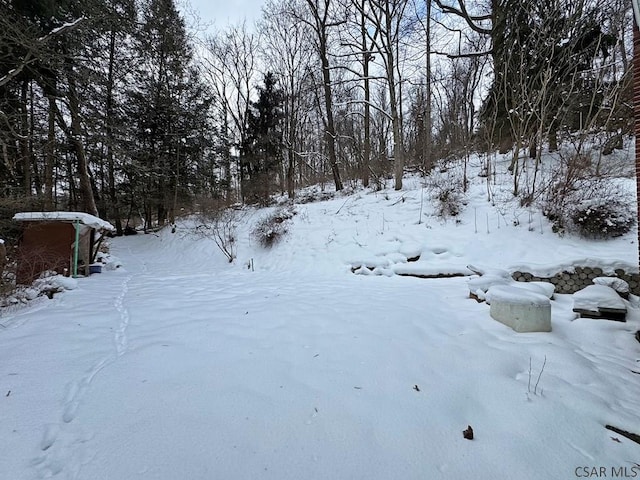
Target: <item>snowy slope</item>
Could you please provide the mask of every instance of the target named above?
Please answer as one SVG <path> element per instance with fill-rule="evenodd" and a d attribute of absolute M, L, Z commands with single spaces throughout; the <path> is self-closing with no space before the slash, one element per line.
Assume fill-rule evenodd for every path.
<path fill-rule="evenodd" d="M 176 231 L 113 239 L 112 252 L 124 266 L 78 281 L 78 288 L 0 317 L 0 448 L 0 478 L 127 479 L 349 479 L 576 478 L 576 468 L 631 468 L 639 461 L 640 445 L 604 428 L 608 424 L 640 434 L 640 345 L 632 335 L 640 328 L 640 313 L 632 296 L 627 323 L 575 318 L 571 296 L 557 294 L 552 303 L 552 333 L 518 334 L 490 318 L 488 306 L 468 299 L 467 278 L 423 279 L 399 276 L 403 267 L 422 272 L 463 272 L 468 264 L 499 268 L 526 267 L 543 269 L 588 262 L 600 265 L 634 267 L 637 257 L 634 232 L 612 241 L 591 242 L 572 237 L 559 238 L 535 212 L 530 228 L 527 210 L 516 227 L 484 199 L 480 183 L 471 190 L 459 222 L 434 218 L 418 179 L 410 179 L 406 191 L 360 191 L 321 202 L 297 204 L 283 241 L 265 250 L 250 233 L 263 217 L 278 207 L 242 210 L 236 233 L 237 260 L 230 264 L 210 239 L 193 237 L 194 218 L 180 223 Z M 353 275 L 350 269 L 361 264 L 379 268 L 380 276 Z M 463 439 L 462 431 L 472 425 L 474 441 Z"/>

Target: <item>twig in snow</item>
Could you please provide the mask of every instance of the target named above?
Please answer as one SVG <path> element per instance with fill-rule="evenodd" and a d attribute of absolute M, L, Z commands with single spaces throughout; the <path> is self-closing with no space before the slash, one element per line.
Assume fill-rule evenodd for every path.
<path fill-rule="evenodd" d="M 538 378 L 534 387 L 534 395 L 537 394 L 537 389 L 543 372 L 546 364 L 547 358 L 545 354 L 543 365 L 540 372 L 538 376 Z"/>
<path fill-rule="evenodd" d="M 477 208 L 474 208 L 474 221 L 475 231 L 476 235 L 478 233 L 477 222 Z"/>
<path fill-rule="evenodd" d="M 350 201 L 352 197 L 350 195 L 345 201 L 336 212 L 336 214 L 338 214 L 346 204 Z"/>
<path fill-rule="evenodd" d="M 419 215 L 419 219 L 418 224 L 421 224 L 422 222 L 423 201 L 424 195 L 424 185 L 423 183 L 421 190 L 421 199 Z"/>
<path fill-rule="evenodd" d="M 533 391 L 534 395 L 537 395 L 537 389 L 539 384 L 546 365 L 547 359 L 546 355 L 545 355 L 543 364 L 541 369 L 538 375 Z M 531 393 L 531 389 L 532 367 L 532 360 L 530 356 L 529 366 L 528 379 L 528 392 Z"/>
<path fill-rule="evenodd" d="M 390 205 L 392 206 L 397 205 L 397 204 L 402 202 L 403 204 L 405 200 L 404 195 L 406 194 L 403 194 L 397 201 Z"/>

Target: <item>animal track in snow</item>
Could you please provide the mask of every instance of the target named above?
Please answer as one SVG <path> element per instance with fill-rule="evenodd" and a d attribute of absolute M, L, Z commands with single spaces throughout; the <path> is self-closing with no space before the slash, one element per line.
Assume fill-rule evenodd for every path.
<path fill-rule="evenodd" d="M 124 304 L 124 299 L 128 292 L 128 284 L 134 275 L 130 275 L 121 283 L 121 289 L 114 302 L 114 307 L 119 316 L 119 322 L 114 335 L 115 353 L 102 358 L 89 368 L 82 377 L 69 383 L 64 401 L 60 423 L 46 425 L 38 448 L 43 452 L 32 461 L 32 466 L 37 469 L 40 478 L 47 478 L 58 475 L 66 471 L 66 478 L 78 478 L 82 465 L 88 462 L 93 455 L 83 445 L 92 437 L 82 433 L 80 428 L 71 425 L 75 419 L 79 408 L 92 382 L 98 373 L 107 366 L 114 362 L 126 352 L 128 343 L 126 331 L 130 320 L 130 315 Z"/>
<path fill-rule="evenodd" d="M 114 337 L 117 355 L 119 357 L 124 354 L 127 348 L 128 341 L 127 338 L 126 331 L 129 324 L 130 318 L 128 311 L 124 305 L 124 299 L 128 291 L 128 284 L 132 277 L 130 275 L 123 283 L 121 292 L 115 302 L 115 307 L 120 316 L 120 323 L 115 333 L 115 337 Z"/>

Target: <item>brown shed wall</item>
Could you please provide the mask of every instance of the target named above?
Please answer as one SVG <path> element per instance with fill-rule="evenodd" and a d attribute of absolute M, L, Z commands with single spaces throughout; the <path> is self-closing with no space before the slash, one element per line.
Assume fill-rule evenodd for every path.
<path fill-rule="evenodd" d="M 54 270 L 60 274 L 64 273 L 65 268 L 70 274 L 72 269 L 73 247 L 75 239 L 75 229 L 73 224 L 62 222 L 25 222 L 22 238 L 20 244 L 17 278 L 17 284 L 30 284 L 37 278 L 41 272 L 48 270 Z M 92 229 L 84 227 L 80 234 L 79 263 L 90 264 L 91 237 Z"/>

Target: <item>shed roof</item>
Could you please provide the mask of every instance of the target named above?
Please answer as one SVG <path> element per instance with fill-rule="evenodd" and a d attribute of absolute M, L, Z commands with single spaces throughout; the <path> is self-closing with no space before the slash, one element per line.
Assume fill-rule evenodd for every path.
<path fill-rule="evenodd" d="M 116 229 L 108 222 L 89 214 L 81 212 L 69 212 L 58 211 L 54 212 L 26 212 L 16 213 L 12 219 L 16 221 L 43 221 L 78 222 L 82 224 L 98 230 L 103 230 L 112 231 Z"/>

